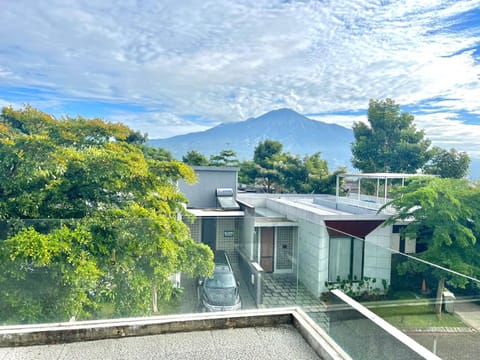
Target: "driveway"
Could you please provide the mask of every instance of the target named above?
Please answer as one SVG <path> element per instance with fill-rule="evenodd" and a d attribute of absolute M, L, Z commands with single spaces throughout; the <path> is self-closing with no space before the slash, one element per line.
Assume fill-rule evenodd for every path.
<path fill-rule="evenodd" d="M 454 311 L 466 324 L 480 332 L 480 300 L 477 299 L 473 302 L 472 299 L 460 299 L 455 300 L 455 305 Z"/>
<path fill-rule="evenodd" d="M 181 282 L 183 289 L 183 293 L 181 297 L 181 304 L 180 309 L 181 313 L 196 313 L 200 311 L 197 305 L 197 293 L 196 282 L 195 280 L 182 275 Z M 232 264 L 235 276 L 240 285 L 239 289 L 242 302 L 242 309 L 257 309 L 255 302 L 244 280 L 241 276 L 241 274 L 236 264 Z"/>

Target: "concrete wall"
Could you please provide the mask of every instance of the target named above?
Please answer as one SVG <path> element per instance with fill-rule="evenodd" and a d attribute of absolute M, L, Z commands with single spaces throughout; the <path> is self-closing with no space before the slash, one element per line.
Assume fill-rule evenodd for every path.
<path fill-rule="evenodd" d="M 238 256 L 235 250 L 235 245 L 239 246 L 240 232 L 240 223 L 243 218 L 233 217 L 217 217 L 216 236 L 216 250 L 225 250 L 230 258 L 231 263 L 238 263 Z"/>
<path fill-rule="evenodd" d="M 328 233 L 323 225 L 302 219 L 297 219 L 298 227 L 298 278 L 314 296 L 319 296 L 325 290 L 324 285 L 328 278 Z"/>
<path fill-rule="evenodd" d="M 323 220 L 320 216 L 305 209 L 294 207 L 289 204 L 273 200 L 266 200 L 267 207 L 277 212 L 284 214 L 289 220 L 296 221 L 298 225 L 298 232 L 297 251 L 298 257 L 297 261 L 298 267 L 298 278 L 308 289 L 314 296 L 319 296 L 325 289 L 324 283 L 328 280 L 328 249 L 329 237 Z"/>
<path fill-rule="evenodd" d="M 382 290 L 383 290 L 382 283 L 382 279 L 386 280 L 389 285 L 390 283 L 391 269 L 391 251 L 388 250 L 392 241 L 392 226 L 380 226 L 368 235 L 365 238 L 364 261 L 364 277 L 376 278 L 376 286 Z"/>
<path fill-rule="evenodd" d="M 243 220 L 240 221 L 240 243 L 239 245 L 241 249 L 243 254 L 251 261 L 253 260 L 253 251 L 255 216 L 255 208 L 247 205 L 247 204 L 240 203 L 241 208 L 244 214 Z"/>
<path fill-rule="evenodd" d="M 237 176 L 238 168 L 224 167 L 193 167 L 198 179 L 197 183 L 191 185 L 186 183 L 182 180 L 179 181 L 179 190 L 186 195 L 189 200 L 188 207 L 193 208 L 217 208 L 216 195 L 216 188 L 232 188 L 236 198 L 237 184 Z"/>

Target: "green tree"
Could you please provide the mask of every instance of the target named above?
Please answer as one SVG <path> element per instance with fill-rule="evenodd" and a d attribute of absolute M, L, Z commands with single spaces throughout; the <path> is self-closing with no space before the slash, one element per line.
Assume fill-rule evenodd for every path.
<path fill-rule="evenodd" d="M 424 137 L 424 132 L 416 130 L 413 116 L 406 112 L 400 112 L 400 107 L 391 99 L 384 100 L 370 100 L 368 112 L 368 125 L 362 122 L 355 122 L 353 128 L 355 140 L 352 146 L 352 163 L 354 167 L 364 172 L 386 172 L 415 173 L 418 169 L 422 168 L 429 159 L 428 147 L 430 146 L 430 141 Z"/>
<path fill-rule="evenodd" d="M 279 192 L 282 187 L 280 184 L 280 173 L 277 165 L 278 165 L 283 154 L 283 145 L 277 141 L 267 139 L 265 141 L 258 143 L 256 147 L 255 147 L 253 160 L 256 165 L 257 169 L 255 185 L 268 193 Z"/>
<path fill-rule="evenodd" d="M 327 193 L 331 194 L 335 193 L 336 179 L 336 173 L 345 172 L 345 169 L 337 169 L 334 174 L 330 174 L 327 161 L 321 158 L 321 153 L 316 153 L 311 156 L 307 155 L 303 159 L 288 152 L 282 152 L 283 146 L 280 142 L 272 140 L 266 140 L 258 144 L 254 151 L 254 160 L 241 163 L 239 175 L 240 183 L 255 186 L 263 191 L 280 193 L 284 192 L 297 193 Z"/>
<path fill-rule="evenodd" d="M 209 165 L 210 166 L 238 166 L 239 163 L 236 152 L 232 150 L 223 150 L 218 154 L 210 156 Z"/>
<path fill-rule="evenodd" d="M 3 222 L 0 241 L 0 321 L 28 322 L 65 320 L 71 317 L 89 318 L 103 302 L 108 300 L 114 304 L 113 314 L 125 316 L 148 314 L 157 309 L 158 301 L 168 301 L 173 291 L 169 276 L 177 272 L 207 274 L 213 269 L 212 254 L 207 246 L 193 242 L 184 223 L 178 220 L 178 215 L 184 213 L 185 197 L 177 191 L 176 182 L 179 178 L 192 183 L 195 179 L 193 170 L 184 163 L 164 159 L 164 153 L 147 151 L 142 144 L 132 140 L 133 131 L 121 124 L 106 123 L 98 119 L 69 118 L 58 120 L 28 106 L 19 110 L 4 107 L 0 117 L 0 218 Z M 32 286 L 37 281 L 54 294 L 48 301 L 40 301 Z M 32 304 L 28 309 L 20 309 L 26 304 Z"/>
<path fill-rule="evenodd" d="M 86 248 L 92 246 L 92 235 L 84 226 L 72 228 L 62 224 L 47 234 L 40 233 L 32 227 L 24 227 L 15 235 L 0 243 L 0 282 L 2 289 L 0 296 L 0 312 L 1 320 L 9 319 L 14 321 L 29 322 L 60 320 L 66 320 L 73 316 L 77 318 L 84 318 L 89 316 L 91 310 L 95 309 L 96 304 L 91 293 L 93 289 L 99 288 L 100 279 L 103 274 L 95 259 Z"/>
<path fill-rule="evenodd" d="M 264 141 L 259 143 L 255 147 L 253 160 L 256 164 L 265 169 L 273 169 L 273 160 L 276 155 L 281 155 L 283 151 L 283 144 L 277 141 L 268 139 Z"/>
<path fill-rule="evenodd" d="M 253 161 L 243 161 L 243 162 L 239 164 L 239 168 L 240 168 L 238 176 L 238 180 L 240 184 L 254 185 L 256 181 L 259 168 Z"/>
<path fill-rule="evenodd" d="M 277 187 L 277 192 L 294 193 L 302 193 L 308 180 L 308 173 L 304 163 L 299 156 L 295 156 L 289 153 L 282 153 L 284 154 L 274 156 L 274 168 L 278 170 L 279 176 Z"/>
<path fill-rule="evenodd" d="M 172 161 L 173 157 L 171 153 L 167 150 L 162 148 L 156 148 L 149 146 L 145 146 L 145 144 L 142 148 L 144 155 L 145 158 L 150 160 L 167 161 Z"/>
<path fill-rule="evenodd" d="M 424 167 L 425 173 L 430 174 L 437 175 L 443 178 L 458 178 L 458 179 L 466 177 L 470 166 L 470 158 L 466 152 L 460 152 L 453 148 L 448 150 L 437 147 L 433 147 L 431 151 L 431 159 Z"/>
<path fill-rule="evenodd" d="M 329 194 L 335 194 L 336 188 L 336 178 L 338 174 L 346 173 L 346 168 L 338 168 L 331 174 L 328 168 L 328 162 L 321 158 L 321 154 L 318 152 L 310 156 L 309 155 L 305 156 L 304 161 L 305 166 L 308 176 L 304 189 L 304 193 Z"/>
<path fill-rule="evenodd" d="M 431 177 L 412 180 L 406 187 L 399 190 L 395 199 L 386 205 L 393 205 L 398 212 L 389 218 L 387 223 L 392 224 L 400 221 L 406 221 L 408 225 L 403 230 L 404 235 L 417 240 L 417 244 L 423 245 L 426 250 L 415 255 L 417 258 L 477 279 L 480 274 L 480 248 L 477 240 L 480 235 L 480 209 L 478 205 L 480 198 L 480 188 L 472 186 L 464 179 L 444 179 Z M 427 266 L 421 262 L 408 261 L 402 264 L 399 270 L 403 273 L 408 272 L 423 273 L 430 269 L 438 281 L 437 293 L 438 297 L 436 313 L 440 314 L 441 302 L 441 297 L 446 279 L 452 287 L 465 287 L 469 280 L 465 278 L 435 267 Z"/>
<path fill-rule="evenodd" d="M 187 152 L 187 154 L 182 157 L 182 161 L 187 164 L 191 166 L 206 166 L 210 165 L 208 160 L 204 155 L 199 152 L 195 150 L 191 150 Z"/>

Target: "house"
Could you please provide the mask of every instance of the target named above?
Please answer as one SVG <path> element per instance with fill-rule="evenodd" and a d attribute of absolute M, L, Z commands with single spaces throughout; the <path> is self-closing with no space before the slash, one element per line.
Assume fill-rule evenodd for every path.
<path fill-rule="evenodd" d="M 234 248 L 239 246 L 241 228 L 245 214 L 236 200 L 237 196 L 237 180 L 238 168 L 226 167 L 193 166 L 198 180 L 195 184 L 191 185 L 181 181 L 179 183 L 179 188 L 186 196 L 189 200 L 187 209 L 194 217 L 193 222 L 189 221 L 185 221 L 190 228 L 193 239 L 199 242 L 205 243 L 211 247 L 213 251 L 218 250 L 222 250 L 226 251 L 231 261 L 236 263 L 238 255 Z"/>
<path fill-rule="evenodd" d="M 397 174 L 342 174 L 337 177 L 337 195 L 266 194 L 262 193 L 237 192 L 237 168 L 193 167 L 200 181 L 194 185 L 180 184 L 180 188 L 190 200 L 187 210 L 195 216 L 195 221 L 190 224 L 192 236 L 196 241 L 206 243 L 214 250 L 225 250 L 239 267 L 257 297 L 257 303 L 261 301 L 261 274 L 291 275 L 297 278 L 313 296 L 318 297 L 328 289 L 328 285 L 344 280 L 376 279 L 376 287 L 387 287 L 390 283 L 392 253 L 398 251 L 415 252 L 415 239 L 401 239 L 400 233 L 401 225 L 385 225 L 385 221 L 393 210 L 387 207 L 379 212 L 380 207 L 388 202 L 389 187 L 404 184 L 405 179 L 417 175 Z M 357 184 L 348 191 L 341 191 L 344 178 Z M 361 193 L 362 187 L 369 189 L 370 196 Z"/>

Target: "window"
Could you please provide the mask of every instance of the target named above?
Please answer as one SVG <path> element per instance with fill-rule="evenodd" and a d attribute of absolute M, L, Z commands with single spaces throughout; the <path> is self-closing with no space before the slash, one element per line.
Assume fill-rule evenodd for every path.
<path fill-rule="evenodd" d="M 363 272 L 364 240 L 350 237 L 330 237 L 329 262 L 329 267 L 328 282 L 336 282 L 339 280 L 346 280 L 350 279 L 354 280 L 361 280 L 363 276 Z"/>

